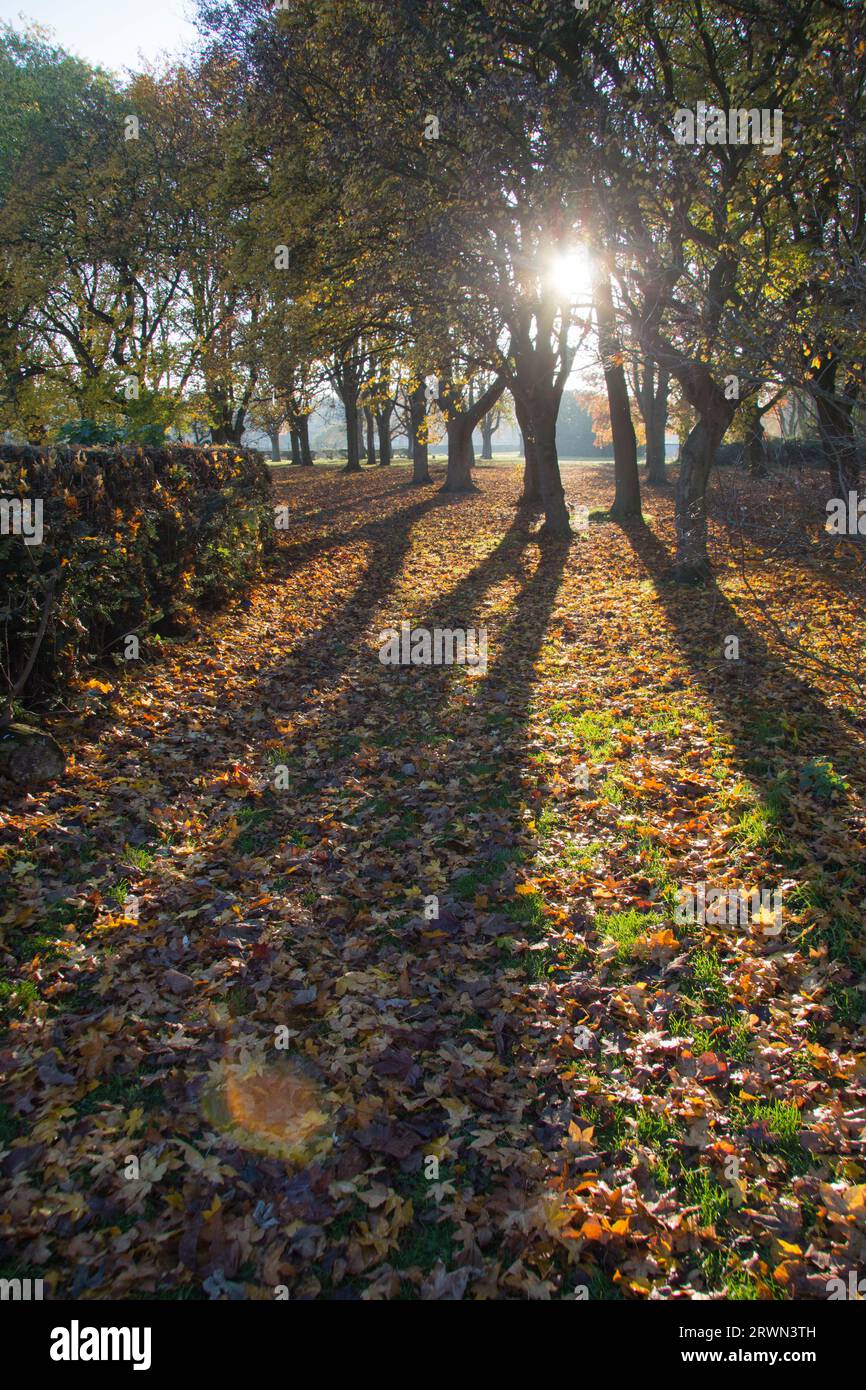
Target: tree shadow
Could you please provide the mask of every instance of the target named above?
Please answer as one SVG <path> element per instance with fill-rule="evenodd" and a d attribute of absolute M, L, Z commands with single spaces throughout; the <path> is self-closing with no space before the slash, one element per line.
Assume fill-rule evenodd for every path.
<path fill-rule="evenodd" d="M 491 890 L 526 846 L 521 769 L 525 766 L 535 670 L 571 544 L 547 544 L 540 552 L 519 518 L 471 572 L 426 606 L 415 626 L 479 627 L 485 595 L 502 583 L 517 591 L 490 639 L 488 674 L 472 675 L 460 667 L 384 667 L 365 638 L 372 616 L 407 557 L 412 523 L 438 503 L 430 497 L 401 515 L 404 531 L 395 545 L 393 518 L 379 523 L 364 574 L 340 612 L 294 649 L 292 662 L 317 662 L 310 679 L 317 687 L 301 730 L 285 739 L 291 786 L 256 794 L 254 808 L 279 807 L 279 838 L 296 819 L 307 882 L 316 900 L 304 919 L 277 919 L 294 992 L 308 978 L 319 991 L 316 1007 L 304 1018 L 251 927 L 268 917 L 258 899 L 279 901 L 278 874 L 266 863 L 281 845 L 266 829 L 249 849 L 203 845 L 190 869 L 178 859 L 172 876 L 172 908 L 206 903 L 201 885 L 211 883 L 216 907 L 250 937 L 227 947 L 205 931 L 208 916 L 172 934 L 178 969 L 219 968 L 224 957 L 241 956 L 242 968 L 226 980 L 258 1001 L 254 1008 L 224 1024 L 225 1042 L 252 1047 L 286 1016 L 297 1035 L 293 1054 L 314 1058 L 317 1074 L 349 1084 L 365 1123 L 349 1107 L 336 1123 L 338 1146 L 293 1168 L 229 1145 L 221 1153 L 240 1175 L 222 1188 L 224 1208 L 240 1218 L 250 1202 L 265 1203 L 279 1224 L 263 1239 L 256 1263 L 284 1239 L 279 1226 L 302 1221 L 311 1201 L 323 1228 L 349 1208 L 332 1187 L 373 1165 L 382 1180 L 407 1200 L 419 1181 L 428 1146 L 449 1129 L 449 1113 L 436 1099 L 445 1077 L 449 1102 L 466 1108 L 461 1130 L 509 1124 L 515 1112 L 531 1124 L 535 1094 L 525 1059 L 517 1055 L 511 1015 L 521 960 L 503 970 L 502 934 L 525 935 L 525 921 L 484 925 L 489 914 L 472 903 L 471 874 Z M 175 1132 L 175 1106 L 182 1104 L 188 1138 L 189 1101 L 221 1058 L 221 1030 L 212 1027 L 176 1055 L 163 1039 L 166 1025 L 182 1028 L 189 1020 L 187 998 L 166 996 L 155 1009 L 142 1003 L 137 1072 L 161 1079 L 166 1099 L 150 1108 L 149 1128 L 164 1139 Z M 465 1136 L 458 1143 L 475 1196 L 465 1219 L 479 1228 L 489 1202 L 506 1212 L 516 1190 L 530 1197 L 539 1183 L 535 1146 L 516 1147 L 507 1173 L 493 1156 L 471 1149 Z M 339 984 L 351 969 L 372 970 L 358 1003 L 378 1010 L 374 1032 L 355 1058 L 343 1041 Z M 164 1258 L 148 1264 L 169 1287 L 176 1287 L 181 1230 L 197 1231 L 212 1197 L 208 1185 L 190 1173 L 184 1180 L 184 1227 L 164 1236 Z M 129 931 L 112 939 L 114 976 L 132 979 L 166 964 L 143 933 Z M 391 915 L 392 885 L 412 881 L 440 898 L 440 917 L 428 924 L 408 905 Z M 250 681 L 246 709 L 265 713 L 278 672 L 269 668 Z M 94 1185 L 95 1208 L 114 1217 L 116 1181 L 108 1172 Z M 196 963 L 190 967 L 179 943 L 183 929 L 196 936 Z M 431 856 L 446 866 L 445 883 L 423 876 Z M 263 744 L 277 726 L 267 715 L 253 726 Z M 196 1269 L 195 1241 L 185 1236 L 183 1263 Z M 98 1243 L 84 1273 L 99 1283 Z M 377 974 L 389 980 L 387 1003 L 377 1002 Z M 325 682 L 340 695 L 332 704 L 319 699 Z M 240 786 L 230 793 L 235 806 L 247 796 Z M 491 1068 L 479 1067 L 477 1056 L 493 1058 Z M 328 1232 L 335 1251 L 343 1248 L 339 1236 Z M 220 826 L 232 809 L 219 807 Z M 99 1012 L 87 1024 L 99 1030 Z"/>
<path fill-rule="evenodd" d="M 310 561 L 346 547 L 351 541 L 362 540 L 370 544 L 371 552 L 364 564 L 361 576 L 346 596 L 322 614 L 316 626 L 297 645 L 289 647 L 283 659 L 271 665 L 269 674 L 263 674 L 255 662 L 248 663 L 246 669 L 255 683 L 260 697 L 266 696 L 270 705 L 280 704 L 279 682 L 299 668 L 309 673 L 311 686 L 338 679 L 347 660 L 351 660 L 352 642 L 357 632 L 364 629 L 391 583 L 400 571 L 411 546 L 414 525 L 429 512 L 442 505 L 434 493 L 386 518 L 364 523 L 341 534 L 335 539 L 314 537 L 308 542 L 301 541 L 290 547 L 283 563 L 278 565 L 277 572 L 288 577 Z"/>
<path fill-rule="evenodd" d="M 623 534 L 653 583 L 680 652 L 711 701 L 716 716 L 733 747 L 741 771 L 757 791 L 769 817 L 768 843 L 762 846 L 806 887 L 799 907 L 811 906 L 819 921 L 819 941 L 823 936 L 833 954 L 846 955 L 854 923 L 843 915 L 834 917 L 833 896 L 846 883 L 845 874 L 827 832 L 828 813 L 847 823 L 852 839 L 859 833 L 855 822 L 866 792 L 866 775 L 857 747 L 856 726 L 823 700 L 821 694 L 774 652 L 754 625 L 746 624 L 713 578 L 699 586 L 681 586 L 670 578 L 673 558 L 663 543 L 649 528 L 622 526 Z M 845 780 L 823 788 L 821 769 L 829 763 Z M 739 660 L 726 660 L 723 651 L 728 637 L 739 638 Z M 716 653 L 708 653 L 708 628 L 716 636 Z"/>

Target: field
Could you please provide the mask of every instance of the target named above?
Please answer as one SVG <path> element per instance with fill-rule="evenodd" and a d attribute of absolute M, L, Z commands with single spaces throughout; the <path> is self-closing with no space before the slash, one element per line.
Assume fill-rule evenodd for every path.
<path fill-rule="evenodd" d="M 866 637 L 858 543 L 827 538 L 818 490 L 775 475 L 760 490 L 732 469 L 718 475 L 710 497 L 713 581 L 694 588 L 671 585 L 673 501 L 668 488 L 644 494 L 648 525 L 609 522 L 610 469 L 564 466 L 567 501 L 589 509 L 590 523 L 571 540 L 538 546 L 535 519 L 516 507 L 520 473 L 500 466 L 478 470 L 479 492 L 448 500 L 435 486 L 409 487 L 403 470 L 280 470 L 274 480 L 292 519 L 266 582 L 137 670 L 88 691 L 51 725 L 74 757 L 62 786 L 21 795 L 9 808 L 2 852 L 17 893 L 2 922 L 4 950 L 18 973 L 0 1001 L 10 1028 L 0 1134 L 6 1178 L 0 1210 L 9 1277 L 44 1277 L 56 1297 L 464 1298 L 827 1297 L 826 1281 L 864 1264 L 864 944 L 866 723 L 855 682 Z M 387 666 L 377 658 L 383 629 L 414 626 L 487 628 L 488 668 Z M 699 885 L 781 895 L 781 932 L 764 909 L 745 923 L 683 921 L 682 893 Z M 783 495 L 803 513 L 791 531 L 750 525 Z"/>

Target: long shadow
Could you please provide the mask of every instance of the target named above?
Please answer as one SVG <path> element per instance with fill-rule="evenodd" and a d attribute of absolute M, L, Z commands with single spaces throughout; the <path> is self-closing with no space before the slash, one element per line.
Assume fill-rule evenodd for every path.
<path fill-rule="evenodd" d="M 662 541 L 646 527 L 622 527 L 623 534 L 654 583 L 656 592 L 673 629 L 679 650 L 712 701 L 715 712 L 733 746 L 742 771 L 760 793 L 781 831 L 794 822 L 802 850 L 780 848 L 782 861 L 808 887 L 805 904 L 829 915 L 822 928 L 831 951 L 845 956 L 853 922 L 832 919 L 832 898 L 840 883 L 826 832 L 827 801 L 810 794 L 809 771 L 804 786 L 792 778 L 792 768 L 827 761 L 848 780 L 833 791 L 833 815 L 845 815 L 851 823 L 850 862 L 857 864 L 855 815 L 866 793 L 866 769 L 853 750 L 860 741 L 852 724 L 825 703 L 818 692 L 769 649 L 759 630 L 745 623 L 713 579 L 698 588 L 684 588 L 669 580 L 672 558 Z M 722 651 L 727 636 L 738 636 L 740 661 L 726 661 Z M 707 640 L 708 621 L 718 635 L 718 659 L 708 663 Z M 792 716 L 796 716 L 797 750 L 786 747 Z M 796 798 L 796 818 L 792 813 L 792 799 Z M 866 866 L 861 854 L 861 873 Z"/>
<path fill-rule="evenodd" d="M 306 820 L 334 825 L 324 837 L 311 881 L 321 900 L 348 904 L 348 920 L 319 906 L 312 921 L 282 938 L 296 978 L 321 979 L 323 955 L 336 982 L 362 941 L 372 964 L 395 976 L 394 993 L 406 994 L 384 1010 L 366 1063 L 351 1075 L 370 1124 L 341 1127 L 339 1147 L 296 1171 L 229 1146 L 226 1160 L 242 1171 L 242 1184 L 223 1187 L 223 1206 L 239 1218 L 251 1200 L 273 1205 L 277 1233 L 261 1242 L 263 1253 L 287 1223 L 303 1224 L 315 1203 L 316 1223 L 328 1223 L 347 1206 L 332 1195 L 332 1182 L 379 1162 L 385 1183 L 407 1197 L 418 1182 L 424 1153 L 448 1128 L 449 1114 L 424 1087 L 442 1077 L 441 1048 L 448 1051 L 447 1096 L 467 1108 L 467 1123 L 477 1128 L 513 1121 L 515 1089 L 523 1095 L 522 1063 L 513 1057 L 509 1021 L 514 986 L 501 976 L 501 947 L 476 927 L 477 912 L 462 900 L 457 876 L 442 890 L 441 927 L 432 946 L 408 915 L 377 936 L 370 914 L 390 903 L 382 884 L 405 881 L 407 858 L 415 881 L 431 849 L 446 863 L 453 857 L 454 823 L 461 824 L 459 862 L 494 880 L 502 870 L 493 853 L 516 854 L 525 836 L 518 771 L 525 764 L 535 667 L 571 546 L 546 546 L 528 580 L 521 561 L 532 540 L 519 518 L 475 569 L 428 607 L 426 626 L 479 626 L 482 600 L 491 587 L 516 578 L 518 590 L 506 625 L 491 634 L 488 676 L 471 677 L 458 668 L 384 668 L 360 639 L 407 557 L 413 523 L 439 503 L 434 495 L 403 511 L 397 520 L 386 518 L 372 529 L 373 550 L 361 579 L 335 615 L 290 654 L 291 665 L 310 670 L 310 684 L 334 686 L 369 663 L 377 678 L 359 681 L 347 700 L 308 717 L 317 752 L 313 768 L 289 749 L 291 790 L 264 796 L 284 836 L 296 813 L 303 833 L 320 834 Z M 200 885 L 211 883 L 223 918 L 229 898 L 243 911 L 239 928 L 260 917 L 261 871 L 243 869 L 245 851 L 204 847 L 191 871 L 179 860 L 170 887 L 172 904 L 207 903 Z M 187 1106 L 200 1079 L 220 1054 L 210 1033 L 177 1055 L 161 1038 L 164 1016 L 157 1008 L 152 1044 L 143 1032 L 136 1069 L 147 1077 L 167 1075 L 166 1099 L 149 1114 L 155 1134 L 174 1135 L 173 1104 Z M 534 1158 L 516 1155 L 507 1169 L 462 1141 L 465 1176 L 478 1194 L 464 1220 L 485 1225 L 488 1202 L 506 1212 L 515 1189 L 531 1190 L 538 1179 Z M 205 1183 L 185 1191 L 183 1225 L 164 1238 L 164 1258 L 147 1264 L 168 1287 L 177 1287 L 178 1242 L 183 1231 L 198 1230 L 213 1196 Z M 142 932 L 114 936 L 114 971 L 131 977 L 166 966 Z M 291 1007 L 284 994 L 267 992 L 265 1004 L 233 1022 L 235 1037 L 248 1036 L 251 1044 Z M 343 1066 L 328 1040 L 327 1014 L 310 1022 L 293 1018 L 298 1050 L 321 1056 L 321 1066 Z M 244 710 L 273 707 L 276 668 L 258 671 L 236 719 L 244 731 Z M 117 1183 L 109 1171 L 93 1185 L 93 1211 L 115 1216 Z M 271 978 L 265 953 L 244 957 L 243 989 L 254 989 L 262 973 Z M 100 1288 L 99 1243 L 92 1258 L 81 1262 L 82 1287 Z M 499 1059 L 499 1071 L 479 1070 L 470 1054 L 478 1049 Z M 437 749 L 448 762 L 447 786 L 436 785 Z M 255 740 L 266 740 L 276 721 L 266 717 L 255 725 Z M 353 810 L 344 788 L 367 778 Z M 215 949 L 202 934 L 197 972 Z M 249 852 L 267 857 L 277 845 L 266 837 Z M 416 1071 L 395 1088 L 410 1053 Z M 369 743 L 382 762 L 370 778 Z M 187 1004 L 165 997 L 183 1022 Z M 426 776 L 409 769 L 423 758 L 432 767 Z M 401 961 L 409 988 L 397 987 L 396 972 Z M 329 642 L 340 647 L 326 660 L 320 653 Z M 101 1007 L 88 1020 L 98 1030 Z M 194 1241 L 183 1261 L 196 1260 Z"/>
<path fill-rule="evenodd" d="M 361 510 L 373 500 L 377 501 L 404 496 L 411 491 L 417 494 L 419 488 L 408 479 L 396 482 L 393 486 L 376 491 L 372 496 L 365 494 L 356 496 L 346 501 L 327 507 L 317 507 L 306 497 L 299 498 L 300 504 L 311 509 L 305 514 L 298 509 L 297 520 L 303 525 L 321 524 L 332 521 L 334 517 L 350 512 Z M 435 482 L 422 485 L 428 487 L 435 486 Z M 277 480 L 277 486 L 281 485 Z"/>
<path fill-rule="evenodd" d="M 271 561 L 271 573 L 274 578 L 288 577 L 301 566 L 317 556 L 342 547 L 355 539 L 368 539 L 379 542 L 402 521 L 414 522 L 427 506 L 440 505 L 435 494 L 417 498 L 416 502 L 391 514 L 387 520 L 363 520 L 354 526 L 350 526 L 333 536 L 313 534 L 303 539 L 281 543 Z M 291 530 L 310 528 L 319 521 L 320 517 L 304 518 L 293 511 L 290 515 Z M 344 510 L 361 511 L 373 500 L 378 501 L 378 493 L 374 499 L 364 498 L 348 504 Z"/>
<path fill-rule="evenodd" d="M 418 1111 L 425 1078 L 425 1056 L 450 1051 L 449 1095 L 470 1107 L 474 1123 L 484 1128 L 507 1116 L 517 1093 L 522 1093 L 522 1063 L 512 1055 L 508 1020 L 513 998 L 501 976 L 501 947 L 478 932 L 476 918 L 485 914 L 468 905 L 467 870 L 482 884 L 494 883 L 525 842 L 525 826 L 520 813 L 535 669 L 571 545 L 546 546 L 530 579 L 525 577 L 521 559 L 533 540 L 518 519 L 488 556 L 412 622 L 415 628 L 480 626 L 481 601 L 493 585 L 516 578 L 519 586 L 506 626 L 491 633 L 487 677 L 471 677 L 457 667 L 384 667 L 377 682 L 357 682 L 358 697 L 317 740 L 318 761 L 309 783 L 296 789 L 300 800 L 317 787 L 329 792 L 369 776 L 372 757 L 390 790 L 386 800 L 360 800 L 353 813 L 341 812 L 365 844 L 363 863 L 357 866 L 353 843 L 334 849 L 324 875 L 327 892 L 348 895 L 352 914 L 364 916 L 390 900 L 381 894 L 382 881 L 415 883 L 439 897 L 439 917 L 430 924 L 412 918 L 411 908 L 383 932 L 376 961 L 387 967 L 395 955 L 402 956 L 407 995 L 416 997 L 397 1022 L 381 1023 L 381 1056 L 414 1056 L 418 1084 L 396 1095 L 384 1078 L 371 1077 L 363 1092 L 367 1101 L 378 1108 L 369 1127 L 345 1140 L 369 1155 L 379 1143 L 407 1149 L 402 1158 L 385 1158 L 388 1184 L 400 1190 L 420 1171 L 422 1147 L 442 1131 L 443 1117 L 433 1105 Z M 471 1176 L 494 1204 L 507 1189 L 530 1191 L 539 1178 L 536 1171 L 504 1173 L 481 1155 L 469 1154 Z M 503 1066 L 496 1081 L 481 1078 L 459 1052 L 463 1046 L 494 1049 Z M 456 848 L 461 866 L 445 886 L 423 882 L 423 865 L 430 857 L 447 864 Z M 351 923 L 344 928 L 335 922 L 330 943 L 335 952 L 360 930 Z M 355 750 L 347 746 L 372 717 L 377 722 Z M 376 651 L 359 652 L 356 665 L 378 662 Z M 432 928 L 435 947 L 425 939 L 424 926 Z M 523 935 L 527 925 L 516 923 L 510 929 Z M 392 693 L 382 698 L 385 681 Z"/>
<path fill-rule="evenodd" d="M 418 514 L 418 509 L 426 506 L 459 507 L 466 501 L 465 496 L 458 494 L 443 494 L 427 489 L 436 488 L 436 483 L 423 485 L 424 491 L 410 482 L 397 488 L 352 502 L 325 514 L 314 514 L 308 518 L 295 512 L 291 514 L 292 529 L 305 529 L 313 527 L 336 512 L 347 511 L 361 511 L 385 497 L 395 495 L 406 500 L 407 505 L 389 514 L 388 518 L 374 521 L 364 520 L 353 526 L 349 526 L 333 536 L 314 534 L 302 540 L 282 544 L 274 560 L 274 567 L 290 574 L 302 563 L 320 553 L 339 548 L 355 538 L 380 538 L 384 529 L 390 530 L 405 517 L 413 520 Z"/>
<path fill-rule="evenodd" d="M 401 510 L 393 517 L 363 524 L 334 541 L 299 543 L 289 555 L 290 572 L 318 555 L 343 547 L 351 540 L 360 538 L 371 543 L 372 550 L 360 578 L 345 598 L 323 613 L 317 625 L 299 644 L 288 649 L 282 661 L 272 664 L 269 675 L 264 676 L 252 661 L 246 669 L 255 676 L 258 697 L 266 696 L 269 705 L 282 704 L 283 698 L 278 684 L 287 675 L 301 669 L 308 674 L 310 687 L 336 681 L 351 658 L 353 639 L 356 633 L 363 630 L 395 577 L 399 574 L 412 543 L 413 526 L 426 514 L 442 505 L 435 493 Z"/>

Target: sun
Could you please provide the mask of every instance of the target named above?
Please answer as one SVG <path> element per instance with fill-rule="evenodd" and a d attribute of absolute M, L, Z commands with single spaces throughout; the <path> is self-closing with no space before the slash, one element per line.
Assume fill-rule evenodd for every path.
<path fill-rule="evenodd" d="M 551 287 L 572 305 L 589 303 L 592 295 L 592 269 L 589 255 L 585 247 L 576 247 L 567 251 L 559 252 L 553 255 L 550 263 L 549 280 Z"/>

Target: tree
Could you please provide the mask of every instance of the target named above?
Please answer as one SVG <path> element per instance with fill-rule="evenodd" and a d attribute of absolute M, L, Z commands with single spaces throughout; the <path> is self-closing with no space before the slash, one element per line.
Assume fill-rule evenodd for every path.
<path fill-rule="evenodd" d="M 661 367 L 647 354 L 632 353 L 631 388 L 639 408 L 644 427 L 645 447 L 646 481 L 653 486 L 666 485 L 666 435 L 670 381 L 670 373 Z"/>

